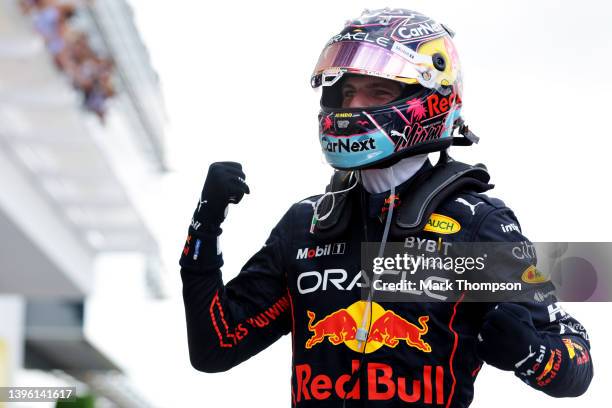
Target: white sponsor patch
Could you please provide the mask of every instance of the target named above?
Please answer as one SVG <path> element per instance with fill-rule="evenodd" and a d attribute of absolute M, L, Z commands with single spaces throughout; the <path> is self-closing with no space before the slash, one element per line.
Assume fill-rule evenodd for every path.
<path fill-rule="evenodd" d="M 431 57 L 420 54 L 413 50 L 409 47 L 405 45 L 398 42 L 394 42 L 392 46 L 391 51 L 395 53 L 416 64 L 431 64 L 432 62 Z"/>

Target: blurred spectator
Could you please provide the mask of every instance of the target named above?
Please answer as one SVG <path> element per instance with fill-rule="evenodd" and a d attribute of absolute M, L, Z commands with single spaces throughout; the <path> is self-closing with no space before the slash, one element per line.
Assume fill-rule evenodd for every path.
<path fill-rule="evenodd" d="M 99 56 L 91 47 L 87 35 L 70 27 L 70 20 L 75 14 L 77 10 L 74 4 L 61 0 L 20 0 L 20 5 L 24 13 L 31 16 L 35 28 L 43 37 L 57 67 L 68 75 L 74 87 L 82 92 L 84 105 L 88 110 L 92 111 L 104 122 L 107 100 L 116 94 L 112 81 L 114 69 L 114 63 L 110 59 Z"/>
<path fill-rule="evenodd" d="M 33 10 L 39 7 L 41 2 L 40 0 L 20 0 L 19 4 L 22 10 L 25 14 L 28 14 Z"/>

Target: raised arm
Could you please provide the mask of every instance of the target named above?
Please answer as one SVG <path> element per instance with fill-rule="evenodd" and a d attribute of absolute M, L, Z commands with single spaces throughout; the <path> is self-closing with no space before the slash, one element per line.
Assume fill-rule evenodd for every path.
<path fill-rule="evenodd" d="M 218 238 L 222 231 L 220 225 L 225 217 L 228 202 L 238 203 L 248 188 L 244 182 L 245 177 L 238 163 L 224 162 L 211 165 L 203 191 L 189 229 L 189 234 L 180 259 L 190 358 L 193 367 L 203 372 L 218 372 L 228 370 L 256 354 L 290 331 L 291 325 L 290 299 L 287 290 L 283 247 L 289 236 L 288 226 L 289 214 L 285 216 L 272 231 L 264 246 L 245 264 L 238 276 L 224 286 L 221 274 L 223 260 L 218 244 Z"/>

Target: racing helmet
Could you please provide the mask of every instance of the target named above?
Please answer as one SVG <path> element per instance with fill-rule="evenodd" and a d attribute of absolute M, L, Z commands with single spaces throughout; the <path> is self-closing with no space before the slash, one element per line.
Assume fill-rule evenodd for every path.
<path fill-rule="evenodd" d="M 360 17 L 348 21 L 342 31 L 328 41 L 319 58 L 311 78 L 311 87 L 322 90 L 319 118 L 319 140 L 328 164 L 337 169 L 346 170 L 387 167 L 406 157 L 447 149 L 453 142 L 452 132 L 460 126 L 460 133 L 470 137 L 468 142 L 455 144 L 469 145 L 477 139 L 468 131 L 460 117 L 462 88 L 460 63 L 452 38 L 454 34 L 449 28 L 420 13 L 404 9 L 364 10 Z M 399 82 L 402 88 L 400 98 L 379 106 L 342 108 L 342 82 L 352 75 L 363 75 L 379 77 Z"/>

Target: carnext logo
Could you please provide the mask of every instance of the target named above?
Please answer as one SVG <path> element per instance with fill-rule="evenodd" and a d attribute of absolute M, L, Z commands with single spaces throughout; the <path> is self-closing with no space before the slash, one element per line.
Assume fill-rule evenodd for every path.
<path fill-rule="evenodd" d="M 313 248 L 306 248 L 298 249 L 296 259 L 309 259 L 322 256 L 331 255 L 337 255 L 344 254 L 346 245 L 343 241 L 342 243 L 333 243 L 327 244 L 323 246 L 317 246 Z"/>

